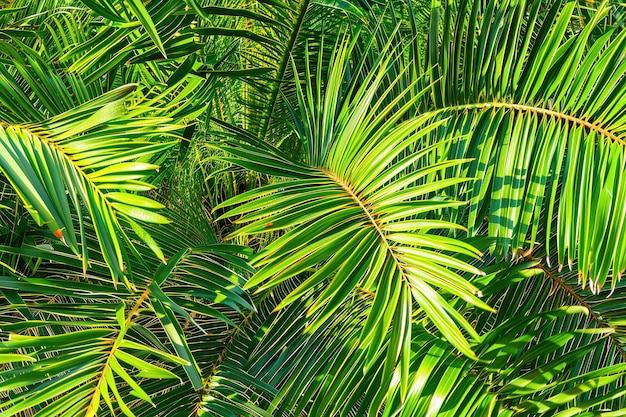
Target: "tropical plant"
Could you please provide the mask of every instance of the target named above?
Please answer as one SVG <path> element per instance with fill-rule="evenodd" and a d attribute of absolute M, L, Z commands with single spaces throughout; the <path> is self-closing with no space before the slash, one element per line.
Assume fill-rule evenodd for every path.
<path fill-rule="evenodd" d="M 626 268 L 626 150 L 626 4 L 617 2 L 500 0 L 496 1 L 236 0 L 229 1 L 16 0 L 1 2 L 0 30 L 0 416 L 484 416 L 626 416 L 626 339 L 621 275 Z"/>

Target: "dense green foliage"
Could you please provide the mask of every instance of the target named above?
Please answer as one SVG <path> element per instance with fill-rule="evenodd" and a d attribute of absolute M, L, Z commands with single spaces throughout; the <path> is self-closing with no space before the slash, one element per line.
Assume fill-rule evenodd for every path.
<path fill-rule="evenodd" d="M 445 2 L 369 0 L 3 0 L 0 8 L 0 416 L 418 416 L 423 417 L 626 416 L 626 285 L 619 278 L 626 269 L 626 97 L 626 4 L 615 1 L 452 0 Z"/>

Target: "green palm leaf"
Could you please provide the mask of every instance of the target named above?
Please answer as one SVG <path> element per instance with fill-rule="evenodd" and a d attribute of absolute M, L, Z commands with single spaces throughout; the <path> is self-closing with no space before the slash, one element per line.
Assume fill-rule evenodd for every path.
<path fill-rule="evenodd" d="M 620 416 L 626 414 L 623 258 L 624 78 L 624 5 L 619 2 L 527 1 L 247 1 L 212 2 L 0 0 L 0 416 L 163 416 L 553 416 Z M 218 242 L 225 236 L 256 251 L 238 246 Z M 610 283 L 610 298 L 598 293 Z"/>
<path fill-rule="evenodd" d="M 221 331 L 227 334 L 239 319 L 242 310 L 253 308 L 249 299 L 240 287 L 244 282 L 238 271 L 249 268 L 241 257 L 246 251 L 236 246 L 215 244 L 202 248 L 184 250 L 175 255 L 151 277 L 138 261 L 132 262 L 133 280 L 140 293 L 133 293 L 124 287 L 114 288 L 111 282 L 103 278 L 107 271 L 104 259 L 93 259 L 101 268 L 90 268 L 90 274 L 68 288 L 68 280 L 51 276 L 63 266 L 65 276 L 81 276 L 81 261 L 63 250 L 51 251 L 40 248 L 26 248 L 15 251 L 24 256 L 36 256 L 54 263 L 37 271 L 37 277 L 4 277 L 0 282 L 0 291 L 4 294 L 19 288 L 21 296 L 16 299 L 17 303 L 4 306 L 0 330 L 11 337 L 0 343 L 1 352 L 11 364 L 0 376 L 0 386 L 6 394 L 1 403 L 6 415 L 23 415 L 36 406 L 50 415 L 92 415 L 106 413 L 103 407 L 116 414 L 134 415 L 133 409 L 144 402 L 151 408 L 156 394 L 184 380 L 185 396 L 203 388 L 202 374 L 208 371 L 205 358 L 193 347 L 196 342 Z M 171 240 L 175 233 L 153 234 L 159 243 L 164 236 Z M 138 247 L 142 256 L 150 258 L 150 249 Z M 90 245 L 96 244 L 93 230 L 89 230 Z M 65 302 L 47 303 L 56 297 Z M 27 320 L 16 314 L 25 310 Z"/>
<path fill-rule="evenodd" d="M 395 335 L 387 349 L 389 357 L 386 372 L 390 375 L 398 359 L 409 346 L 414 299 L 454 346 L 470 357 L 474 355 L 458 324 L 473 338 L 479 338 L 473 329 L 431 286 L 440 287 L 481 308 L 490 308 L 478 299 L 479 290 L 455 273 L 457 269 L 479 274 L 479 270 L 446 254 L 445 251 L 461 252 L 476 256 L 481 254 L 469 245 L 429 231 L 457 229 L 455 224 L 427 217 L 430 212 L 456 206 L 457 202 L 431 197 L 441 190 L 465 179 L 438 177 L 447 166 L 458 165 L 464 161 L 452 161 L 446 164 L 420 167 L 420 162 L 432 160 L 435 147 L 428 147 L 409 153 L 413 147 L 439 124 L 427 125 L 429 114 L 397 125 L 402 112 L 394 114 L 374 100 L 390 60 L 382 58 L 361 86 L 351 84 L 345 102 L 340 93 L 343 79 L 348 72 L 348 59 L 352 44 L 345 44 L 330 65 L 327 88 L 324 95 L 311 96 L 312 92 L 300 90 L 300 107 L 304 122 L 325 120 L 322 131 L 308 130 L 306 138 L 307 164 L 291 162 L 278 153 L 240 143 L 220 147 L 236 158 L 221 158 L 246 168 L 290 178 L 240 195 L 217 207 L 242 204 L 225 215 L 230 217 L 242 215 L 235 223 L 249 223 L 238 230 L 233 235 L 255 234 L 287 228 L 291 229 L 256 255 L 252 262 L 259 270 L 246 286 L 261 292 L 312 268 L 317 268 L 295 291 L 279 304 L 279 308 L 308 295 L 316 285 L 328 280 L 328 286 L 307 310 L 313 320 L 306 331 L 313 331 L 336 313 L 343 300 L 357 287 L 376 294 L 370 318 L 363 327 L 361 343 L 368 348 L 370 361 L 379 354 L 383 336 L 391 327 Z"/>
<path fill-rule="evenodd" d="M 545 242 L 545 256 L 556 246 L 558 255 L 547 262 L 573 267 L 575 262 L 584 288 L 587 284 L 597 293 L 609 279 L 614 289 L 625 266 L 622 247 L 624 233 L 621 204 L 624 187 L 619 174 L 623 169 L 626 116 L 623 98 L 626 63 L 623 51 L 624 33 L 610 28 L 598 36 L 596 32 L 605 21 L 610 9 L 607 3 L 600 3 L 582 28 L 574 25 L 575 2 L 556 2 L 545 15 L 539 13 L 541 3 L 509 2 L 473 7 L 471 2 L 462 2 L 456 12 L 445 8 L 442 30 L 445 38 L 438 43 L 439 9 L 433 9 L 429 48 L 430 64 L 435 65 L 430 76 L 442 78 L 433 84 L 432 97 L 443 118 L 452 118 L 441 132 L 441 136 L 460 135 L 463 139 L 441 147 L 442 156 L 467 157 L 474 160 L 458 171 L 460 175 L 477 178 L 470 188 L 457 187 L 449 192 L 471 201 L 466 213 L 469 232 L 476 235 L 486 216 L 490 235 L 498 238 L 494 250 L 501 256 L 535 250 Z M 478 21 L 481 12 L 486 16 Z"/>
<path fill-rule="evenodd" d="M 128 141 L 129 136 L 146 136 L 148 122 L 139 120 L 134 127 L 122 133 L 116 125 L 127 124 L 130 117 L 146 112 L 149 108 L 138 106 L 127 108 L 125 103 L 135 86 L 127 86 L 54 118 L 41 126 L 9 126 L 3 129 L 0 151 L 2 157 L 1 168 L 24 202 L 38 224 L 45 225 L 74 251 L 82 254 L 84 270 L 90 258 L 84 245 L 80 250 L 78 242 L 84 239 L 81 217 L 77 227 L 72 219 L 72 212 L 82 214 L 81 204 L 85 205 L 93 221 L 103 254 L 115 280 L 124 276 L 123 241 L 119 234 L 124 234 L 119 220 L 134 218 L 142 221 L 162 223 L 167 222 L 164 217 L 151 211 L 161 205 L 145 197 L 126 192 L 151 190 L 150 184 L 140 181 L 147 171 L 156 169 L 155 165 L 135 160 L 149 157 L 170 147 L 173 143 L 155 143 L 142 140 Z M 163 127 L 165 132 L 179 128 L 174 125 L 168 126 L 165 118 Z M 153 247 L 158 256 L 164 260 L 157 246 Z M 106 141 L 98 140 L 102 136 L 109 137 Z"/>

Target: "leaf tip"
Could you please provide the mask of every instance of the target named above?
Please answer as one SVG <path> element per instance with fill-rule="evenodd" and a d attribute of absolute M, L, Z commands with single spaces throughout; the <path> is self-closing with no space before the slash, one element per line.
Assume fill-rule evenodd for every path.
<path fill-rule="evenodd" d="M 53 232 L 54 236 L 58 238 L 65 246 L 68 246 L 63 234 L 63 230 L 62 229 L 58 229 L 54 231 Z"/>

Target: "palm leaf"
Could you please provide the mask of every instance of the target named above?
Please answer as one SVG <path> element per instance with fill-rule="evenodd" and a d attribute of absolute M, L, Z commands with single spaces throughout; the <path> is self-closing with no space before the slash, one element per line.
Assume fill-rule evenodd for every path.
<path fill-rule="evenodd" d="M 222 347 L 218 340 L 240 321 L 241 311 L 253 308 L 251 301 L 241 288 L 245 280 L 240 274 L 249 269 L 243 257 L 247 251 L 240 247 L 203 242 L 204 247 L 179 251 L 181 243 L 186 241 L 184 230 L 171 225 L 146 228 L 170 261 L 154 271 L 156 257 L 149 247 L 136 243 L 138 257 L 127 258 L 129 278 L 138 292 L 133 292 L 127 287 L 115 287 L 107 277 L 108 267 L 99 251 L 94 226 L 86 221 L 84 225 L 87 246 L 92 257 L 87 273 L 83 273 L 81 260 L 65 246 L 44 244 L 19 248 L 2 247 L 3 258 L 12 253 L 20 256 L 14 270 L 31 276 L 5 276 L 0 282 L 0 291 L 5 297 L 0 325 L 3 335 L 12 335 L 3 341 L 0 348 L 11 362 L 0 377 L 5 388 L 0 405 L 7 415 L 25 415 L 36 408 L 46 415 L 134 414 L 145 403 L 153 411 L 153 404 L 160 404 L 159 395 L 177 385 L 183 407 L 193 407 L 186 399 L 202 387 L 202 375 L 211 368 L 207 365 Z M 206 342 L 208 333 L 215 338 L 215 350 L 211 351 Z M 171 217 L 178 219 L 182 213 L 170 212 Z M 28 352 L 28 359 L 13 352 Z M 129 230 L 129 240 L 139 238 Z M 181 403 L 171 402 L 168 406 L 181 407 Z M 12 384 L 16 375 L 20 375 L 17 385 Z M 34 266 L 28 259 L 39 259 Z M 202 351 L 195 345 L 202 341 Z"/>
<path fill-rule="evenodd" d="M 431 198 L 441 189 L 464 180 L 436 176 L 448 165 L 456 165 L 463 161 L 453 161 L 443 165 L 420 167 L 419 162 L 431 160 L 433 148 L 423 148 L 414 153 L 407 151 L 438 124 L 427 125 L 428 115 L 397 124 L 402 113 L 391 113 L 372 100 L 386 74 L 388 59 L 381 58 L 362 86 L 350 84 L 345 101 L 340 93 L 343 78 L 349 71 L 347 60 L 352 44 L 347 43 L 338 52 L 330 66 L 327 88 L 323 96 L 300 90 L 302 120 L 310 123 L 303 139 L 307 153 L 306 164 L 289 161 L 277 151 L 267 151 L 241 143 L 219 147 L 235 157 L 222 159 L 244 167 L 288 179 L 237 196 L 217 207 L 242 204 L 227 213 L 227 217 L 242 216 L 234 222 L 247 224 L 234 232 L 234 236 L 260 233 L 287 228 L 291 229 L 256 255 L 252 262 L 259 270 L 246 286 L 261 291 L 270 289 L 312 268 L 316 270 L 295 291 L 279 304 L 278 309 L 302 297 L 307 297 L 317 284 L 330 280 L 325 290 L 307 310 L 313 321 L 306 330 L 312 332 L 337 312 L 343 300 L 357 287 L 376 294 L 370 319 L 364 324 L 361 341 L 371 361 L 379 355 L 382 342 L 376 335 L 383 335 L 392 327 L 394 336 L 385 350 L 389 353 L 386 375 L 391 375 L 398 359 L 409 346 L 413 299 L 455 347 L 470 357 L 474 356 L 465 335 L 458 329 L 459 324 L 471 337 L 478 338 L 473 329 L 430 285 L 438 286 L 481 308 L 489 308 L 477 298 L 478 290 L 453 271 L 458 269 L 476 273 L 480 271 L 447 255 L 445 251 L 459 251 L 475 256 L 481 254 L 467 244 L 450 239 L 429 231 L 454 229 L 457 225 L 427 217 L 427 213 L 458 205 L 453 201 Z M 405 177 L 401 176 L 409 166 L 413 171 Z M 324 128 L 315 132 L 313 123 Z"/>
<path fill-rule="evenodd" d="M 469 210 L 465 211 L 470 234 L 476 234 L 486 216 L 490 235 L 498 239 L 494 250 L 502 256 L 534 250 L 545 242 L 545 256 L 556 246 L 558 255 L 547 262 L 573 267 L 575 262 L 584 288 L 587 284 L 597 293 L 609 279 L 613 288 L 626 265 L 622 255 L 623 229 L 621 202 L 624 189 L 619 173 L 623 170 L 624 154 L 623 142 L 626 123 L 623 101 L 625 58 L 623 51 L 624 33 L 609 27 L 598 36 L 596 32 L 603 25 L 610 10 L 607 3 L 600 3 L 583 26 L 576 26 L 573 14 L 576 9 L 575 2 L 557 2 L 543 15 L 539 14 L 541 3 L 509 2 L 472 7 L 472 2 L 461 2 L 455 18 L 454 12 L 446 9 L 442 41 L 437 41 L 439 8 L 433 9 L 429 48 L 430 64 L 435 65 L 430 76 L 442 78 L 433 84 L 432 97 L 443 118 L 452 119 L 440 133 L 441 137 L 460 136 L 461 140 L 441 147 L 442 157 L 466 157 L 474 160 L 458 171 L 460 175 L 476 178 L 471 186 L 451 188 L 450 193 L 470 200 Z M 486 16 L 479 22 L 478 17 L 482 12 Z"/>
<path fill-rule="evenodd" d="M 123 233 L 119 219 L 136 218 L 143 221 L 163 223 L 167 221 L 164 217 L 149 211 L 162 206 L 144 197 L 125 192 L 129 190 L 149 190 L 151 185 L 139 180 L 144 176 L 143 172 L 155 169 L 154 165 L 142 162 L 133 162 L 138 158 L 152 155 L 169 147 L 172 143 L 153 143 L 142 140 L 128 141 L 128 137 L 145 135 L 147 131 L 145 121 L 137 123 L 134 132 L 128 130 L 116 138 L 111 135 L 120 130 L 111 122 L 128 123 L 121 117 L 133 113 L 140 114 L 150 109 L 138 107 L 129 110 L 124 103 L 135 86 L 129 86 L 110 93 L 47 122 L 42 126 L 8 126 L 2 130 L 2 159 L 1 168 L 24 202 L 38 224 L 45 225 L 74 251 L 82 254 L 85 269 L 89 258 L 85 248 L 79 249 L 78 241 L 85 240 L 80 218 L 78 228 L 72 220 L 71 212 L 82 213 L 81 204 L 85 205 L 94 222 L 103 255 L 115 280 L 120 279 L 124 273 L 122 249 L 122 238 L 118 237 L 118 233 Z M 109 136 L 108 141 L 95 141 L 101 135 Z M 178 128 L 164 124 L 166 131 Z M 106 126 L 99 131 L 92 129 L 100 125 Z M 155 252 L 163 259 L 157 247 Z"/>

